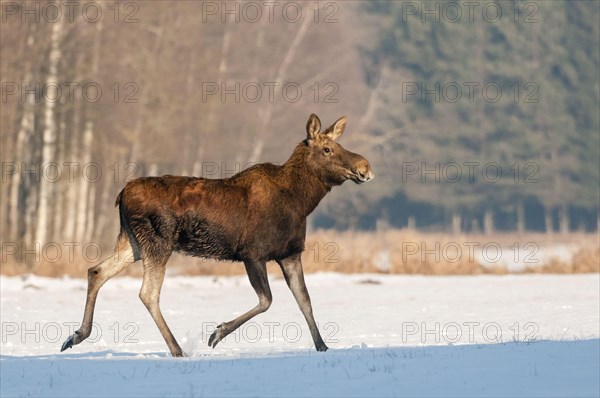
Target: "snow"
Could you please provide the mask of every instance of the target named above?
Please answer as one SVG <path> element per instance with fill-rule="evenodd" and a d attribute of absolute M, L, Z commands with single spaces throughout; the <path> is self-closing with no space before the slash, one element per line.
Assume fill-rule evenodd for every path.
<path fill-rule="evenodd" d="M 535 242 L 515 243 L 509 246 L 502 246 L 495 242 L 488 242 L 487 244 L 475 246 L 473 250 L 475 261 L 484 266 L 492 268 L 495 267 L 507 269 L 510 272 L 520 272 L 527 268 L 538 267 L 549 264 L 551 260 L 559 261 L 567 264 L 572 262 L 577 251 L 581 249 L 581 245 L 574 243 L 554 243 L 547 245 L 541 245 Z M 455 254 L 448 254 L 452 259 Z"/>
<path fill-rule="evenodd" d="M 211 350 L 206 343 L 216 324 L 233 318 L 254 306 L 258 300 L 245 277 L 199 277 L 167 276 L 161 298 L 162 312 L 188 358 L 171 358 L 161 336 L 138 296 L 141 280 L 127 277 L 110 280 L 101 290 L 96 307 L 94 330 L 89 340 L 63 353 L 58 353 L 62 343 L 80 324 L 85 298 L 86 281 L 68 278 L 0 277 L 2 336 L 0 348 L 0 396 L 295 396 L 318 395 L 355 396 L 600 396 L 600 275 L 532 275 L 435 277 L 429 276 L 344 275 L 323 273 L 306 276 L 315 316 L 330 351 L 316 353 L 305 322 L 284 281 L 276 274 L 270 275 L 274 301 L 269 311 L 254 318 Z"/>

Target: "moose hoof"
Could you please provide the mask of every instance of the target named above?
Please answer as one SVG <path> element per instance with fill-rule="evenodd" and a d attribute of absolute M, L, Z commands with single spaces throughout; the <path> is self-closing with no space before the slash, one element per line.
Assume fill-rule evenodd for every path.
<path fill-rule="evenodd" d="M 328 350 L 328 346 L 326 346 L 323 342 L 322 344 L 316 345 L 316 347 L 317 351 L 322 352 L 324 352 Z"/>
<path fill-rule="evenodd" d="M 224 329 L 223 324 L 219 325 L 217 328 L 211 335 L 209 339 L 208 345 L 212 348 L 215 348 L 218 343 L 226 336 L 225 327 Z"/>
<path fill-rule="evenodd" d="M 78 329 L 74 334 L 68 337 L 61 347 L 61 352 L 65 351 L 65 350 L 73 347 L 73 346 L 78 344 L 82 342 L 87 336 L 85 337 L 84 338 L 82 334 Z"/>
<path fill-rule="evenodd" d="M 187 355 L 180 350 L 178 351 L 176 351 L 171 353 L 173 357 L 179 358 L 180 357 L 186 357 Z"/>
<path fill-rule="evenodd" d="M 74 336 L 72 335 L 68 337 L 66 341 L 62 344 L 61 349 L 60 351 L 62 352 L 66 350 L 67 349 L 72 348 L 73 344 Z"/>

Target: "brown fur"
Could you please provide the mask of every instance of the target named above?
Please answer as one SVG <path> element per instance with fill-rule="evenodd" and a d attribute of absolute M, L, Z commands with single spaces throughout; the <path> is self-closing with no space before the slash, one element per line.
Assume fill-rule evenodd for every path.
<path fill-rule="evenodd" d="M 100 286 L 113 274 L 113 269 L 119 271 L 130 263 L 142 259 L 144 263 L 144 281 L 140 296 L 158 325 L 173 355 L 183 355 L 165 322 L 158 306 L 158 301 L 166 264 L 171 252 L 179 252 L 187 255 L 244 262 L 251 283 L 259 297 L 259 305 L 231 322 L 223 323 L 212 336 L 208 344 L 214 347 L 221 339 L 258 313 L 266 311 L 272 300 L 266 273 L 266 262 L 273 260 L 279 262 L 286 280 L 308 322 L 317 350 L 326 350 L 313 318 L 310 302 L 304 283 L 300 255 L 304 248 L 306 229 L 306 219 L 332 187 L 350 179 L 358 184 L 367 181 L 374 177 L 368 161 L 361 156 L 346 150 L 334 141 L 343 133 L 347 119 L 341 118 L 325 131 L 320 133 L 320 120 L 313 113 L 307 124 L 307 138 L 298 145 L 287 162 L 280 166 L 269 163 L 255 165 L 227 179 L 209 179 L 177 176 L 145 177 L 128 182 L 117 198 L 121 223 L 118 252 L 129 254 L 129 258 L 121 261 L 112 260 L 91 268 L 89 273 L 88 302 L 81 329 L 64 343 L 63 350 L 87 338 L 93 314 L 93 304 Z"/>

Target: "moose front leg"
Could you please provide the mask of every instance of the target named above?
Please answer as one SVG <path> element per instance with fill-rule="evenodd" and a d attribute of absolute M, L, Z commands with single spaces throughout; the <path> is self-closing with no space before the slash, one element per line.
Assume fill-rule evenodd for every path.
<path fill-rule="evenodd" d="M 225 337 L 234 331 L 240 326 L 255 316 L 266 311 L 270 306 L 272 301 L 272 297 L 269 285 L 266 264 L 264 261 L 244 261 L 245 267 L 251 284 L 259 298 L 259 302 L 257 306 L 232 321 L 221 323 L 210 337 L 208 344 L 213 348 Z"/>
<path fill-rule="evenodd" d="M 297 302 L 307 322 L 317 351 L 326 351 L 328 348 L 321 336 L 314 319 L 312 308 L 311 301 L 305 284 L 301 259 L 301 254 L 299 253 L 277 261 L 283 272 L 285 279 Z"/>

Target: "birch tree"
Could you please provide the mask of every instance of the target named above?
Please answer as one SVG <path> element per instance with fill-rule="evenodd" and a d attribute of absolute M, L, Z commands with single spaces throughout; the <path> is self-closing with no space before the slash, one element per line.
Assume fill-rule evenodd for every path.
<path fill-rule="evenodd" d="M 91 240 L 95 224 L 94 208 L 97 183 L 91 184 L 87 182 L 82 182 L 81 188 L 79 205 L 80 204 L 78 219 L 77 237 L 84 240 L 86 242 Z M 94 137 L 94 119 L 97 115 L 91 112 L 86 112 L 87 119 L 83 139 L 83 165 L 87 165 L 91 163 Z M 94 38 L 91 59 L 91 76 L 95 78 L 98 76 L 101 46 L 101 41 L 103 26 L 102 21 L 98 21 L 95 26 Z"/>
<path fill-rule="evenodd" d="M 52 26 L 50 41 L 51 45 L 48 61 L 48 74 L 45 83 L 46 94 L 44 116 L 44 127 L 43 134 L 41 167 L 44 168 L 54 161 L 56 152 L 57 126 L 55 111 L 55 101 L 52 99 L 58 97 L 60 82 L 58 81 L 60 60 L 62 56 L 61 47 L 63 28 L 63 18 L 59 18 Z M 43 245 L 52 237 L 48 236 L 50 220 L 49 215 L 51 195 L 53 188 L 53 184 L 42 176 L 40 180 L 39 201 L 38 208 L 36 236 L 36 241 Z"/>
<path fill-rule="evenodd" d="M 37 94 L 31 93 L 26 96 L 23 106 L 19 129 L 17 133 L 15 148 L 13 153 L 16 165 L 25 158 L 25 145 L 33 137 L 35 124 L 35 98 Z M 12 239 L 16 239 L 19 235 L 19 227 L 24 221 L 19 200 L 20 194 L 25 181 L 21 179 L 22 173 L 20 172 L 12 176 L 10 191 L 10 210 L 8 213 L 10 222 L 8 222 L 8 236 Z M 33 54 L 36 43 L 35 38 L 36 24 L 28 24 L 28 33 L 26 41 L 26 53 Z M 29 84 L 33 83 L 32 62 L 31 58 L 26 58 L 24 65 L 24 81 Z"/>

